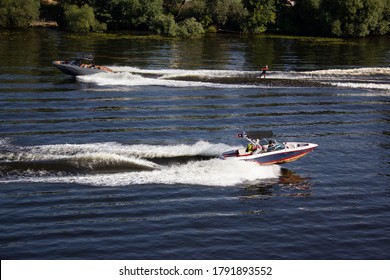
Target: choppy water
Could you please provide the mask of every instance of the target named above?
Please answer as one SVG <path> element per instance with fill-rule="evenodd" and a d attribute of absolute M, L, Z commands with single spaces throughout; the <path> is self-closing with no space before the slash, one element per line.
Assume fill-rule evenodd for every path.
<path fill-rule="evenodd" d="M 0 220 L 2 225 L 0 251 L 1 259 L 351 259 L 388 259 L 390 250 L 390 182 L 389 177 L 390 55 L 389 38 L 321 43 L 290 38 L 211 36 L 193 40 L 155 40 L 91 37 L 86 40 L 52 31 L 0 33 Z M 298 161 L 285 165 L 261 166 L 246 162 L 221 161 L 217 158 L 222 152 L 246 144 L 235 138 L 235 132 L 272 129 L 281 141 L 305 141 L 320 144 L 316 150 Z M 118 73 L 104 73 L 72 79 L 50 66 L 51 60 L 72 56 L 82 51 L 95 53 L 97 61 L 109 66 Z M 257 79 L 259 65 L 271 65 L 267 79 Z"/>

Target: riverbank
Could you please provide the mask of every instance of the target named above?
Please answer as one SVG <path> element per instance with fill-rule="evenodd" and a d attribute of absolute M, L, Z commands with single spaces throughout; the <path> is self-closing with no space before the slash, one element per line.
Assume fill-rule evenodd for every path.
<path fill-rule="evenodd" d="M 48 21 L 43 20 L 39 21 L 34 21 L 28 26 L 32 27 L 49 28 L 58 28 L 59 26 L 57 22 L 55 21 Z"/>
<path fill-rule="evenodd" d="M 318 0 L 298 1 L 293 5 L 288 1 L 276 1 L 269 0 L 267 6 L 259 5 L 246 1 L 236 1 L 220 0 L 218 5 L 214 5 L 212 1 L 199 0 L 195 1 L 166 1 L 154 0 L 149 3 L 136 1 L 79 1 L 65 0 L 61 1 L 47 0 L 26 0 L 22 1 L 1 1 L 0 6 L 0 28 L 14 29 L 25 28 L 29 26 L 52 27 L 59 26 L 73 32 L 94 32 L 124 30 L 131 30 L 146 31 L 156 34 L 169 37 L 193 37 L 212 30 L 216 32 L 223 31 L 251 34 L 258 34 L 266 32 L 274 32 L 285 34 L 349 38 L 384 35 L 390 34 L 390 26 L 387 21 L 390 16 L 389 0 L 371 0 L 360 6 L 360 0 L 352 0 L 351 5 L 345 6 L 344 1 L 337 1 L 330 6 L 327 1 Z"/>

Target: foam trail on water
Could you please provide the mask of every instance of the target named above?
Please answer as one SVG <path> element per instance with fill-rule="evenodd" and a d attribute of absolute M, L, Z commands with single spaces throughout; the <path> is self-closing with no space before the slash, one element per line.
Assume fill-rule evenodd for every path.
<path fill-rule="evenodd" d="M 140 158 L 115 154 L 100 152 L 93 153 L 88 153 L 82 154 L 72 157 L 70 157 L 67 161 L 69 164 L 80 169 L 88 169 L 92 170 L 105 168 L 116 167 L 130 168 L 155 169 L 159 168 L 159 165 L 144 159 Z"/>
<path fill-rule="evenodd" d="M 215 144 L 203 141 L 199 141 L 193 144 L 159 145 L 128 145 L 115 142 L 76 144 L 63 144 L 20 147 L 12 145 L 8 139 L 0 140 L 0 170 L 1 176 L 0 183 L 21 182 L 60 183 L 72 183 L 99 186 L 122 186 L 152 184 L 172 184 L 222 186 L 233 186 L 270 178 L 277 178 L 280 173 L 280 166 L 261 166 L 253 162 L 235 161 L 225 161 L 217 158 L 222 152 L 234 148 L 221 143 Z M 170 159 L 184 157 L 188 157 L 184 164 L 174 160 L 168 164 L 160 165 L 150 161 L 155 158 Z M 199 160 L 199 156 L 213 157 L 208 159 Z M 82 172 L 78 171 L 93 170 L 100 172 Z"/>
<path fill-rule="evenodd" d="M 78 76 L 77 79 L 82 82 L 94 83 L 100 86 L 123 86 L 127 87 L 140 86 L 154 86 L 177 87 L 199 87 L 222 88 L 254 88 L 259 87 L 255 85 L 237 84 L 224 84 L 208 82 L 194 81 L 177 80 L 173 79 L 166 79 L 170 76 L 154 77 L 146 77 L 139 75 L 135 75 L 131 73 L 125 72 L 121 72 L 119 73 L 100 73 L 92 75 Z"/>
<path fill-rule="evenodd" d="M 220 77 L 230 77 L 235 76 L 233 77 L 247 76 L 259 74 L 259 71 L 254 71 L 232 70 L 221 70 L 199 69 L 194 70 L 178 69 L 142 69 L 135 67 L 124 66 L 122 67 L 117 67 L 113 66 L 115 67 L 111 67 L 114 71 L 119 72 L 128 72 L 134 74 L 151 75 L 155 75 L 164 78 L 170 78 L 188 76 L 197 76 Z"/>
<path fill-rule="evenodd" d="M 341 82 L 338 82 L 334 83 L 328 83 L 334 86 L 341 87 L 366 89 L 375 89 L 390 90 L 390 84 L 371 83 L 367 83 Z"/>
<path fill-rule="evenodd" d="M 385 75 L 390 75 L 390 68 L 384 67 L 361 67 L 363 68 L 345 69 L 338 69 L 318 70 L 301 72 L 299 73 L 311 75 L 316 75 L 320 76 L 323 75 L 344 76 L 364 76 Z"/>
<path fill-rule="evenodd" d="M 221 143 L 215 144 L 204 141 L 199 141 L 193 144 L 158 145 L 147 145 L 143 144 L 129 145 L 113 142 L 78 144 L 66 144 L 44 145 L 20 147 L 10 145 L 5 141 L 7 145 L 4 145 L 0 158 L 0 160 L 6 160 L 10 161 L 17 160 L 44 160 L 61 159 L 90 154 L 100 154 L 120 156 L 149 158 L 166 157 L 191 156 L 195 156 L 199 155 L 208 156 L 218 156 L 224 151 L 233 148 Z"/>
<path fill-rule="evenodd" d="M 387 80 L 390 75 L 390 68 L 382 67 L 366 67 L 350 69 L 334 69 L 303 71 L 282 71 L 269 69 L 268 78 L 274 81 L 272 85 L 267 85 L 266 80 L 255 79 L 260 75 L 260 71 L 230 70 L 221 70 L 199 69 L 192 70 L 180 69 L 143 69 L 135 67 L 125 66 L 112 66 L 111 68 L 117 73 L 101 73 L 93 75 L 77 77 L 82 82 L 94 83 L 100 86 L 114 86 L 116 90 L 127 90 L 122 87 L 143 86 L 189 87 L 234 88 L 262 88 L 272 86 L 292 86 L 287 83 L 282 83 L 290 80 L 300 81 L 304 86 L 306 81 L 318 82 L 327 85 L 341 87 L 345 87 L 367 89 L 383 89 L 388 90 L 390 85 L 386 82 L 382 83 L 384 79 Z M 274 82 L 279 79 L 279 83 Z M 294 82 L 294 87 L 298 84 Z"/>
<path fill-rule="evenodd" d="M 125 148 L 127 152 L 140 157 L 149 158 L 171 157 L 190 156 L 219 156 L 222 152 L 227 150 L 232 149 L 232 147 L 221 143 L 215 144 L 210 143 L 205 141 L 199 141 L 194 144 L 190 145 L 185 144 L 167 145 L 130 145 Z"/>
<path fill-rule="evenodd" d="M 8 170 L 15 168 L 26 170 L 32 169 L 47 170 L 60 169 L 64 172 L 70 172 L 90 170 L 127 170 L 132 171 L 142 169 L 161 169 L 160 165 L 151 160 L 158 159 L 164 164 L 177 162 L 177 158 L 186 158 L 186 161 L 194 160 L 200 157 L 217 157 L 224 151 L 233 148 L 221 143 L 217 144 L 201 141 L 191 144 L 161 145 L 146 145 L 142 144 L 134 145 L 128 145 L 115 142 L 80 144 L 63 144 L 51 145 L 29 146 L 24 147 L 14 146 L 5 139 L 0 147 L 0 163 L 3 168 L 6 166 Z"/>
<path fill-rule="evenodd" d="M 257 182 L 265 179 L 278 178 L 280 175 L 280 168 L 278 165 L 262 166 L 252 162 L 238 161 L 225 161 L 218 159 L 210 159 L 212 160 L 190 162 L 183 165 L 174 165 L 151 171 L 129 172 L 110 174 L 80 175 L 74 176 L 61 176 L 61 175 L 37 177 L 29 177 L 14 179 L 9 179 L 2 182 L 24 182 L 47 183 L 71 183 L 96 186 L 110 186 L 115 187 L 135 185 L 154 184 L 174 184 L 195 185 L 218 186 L 234 186 Z"/>

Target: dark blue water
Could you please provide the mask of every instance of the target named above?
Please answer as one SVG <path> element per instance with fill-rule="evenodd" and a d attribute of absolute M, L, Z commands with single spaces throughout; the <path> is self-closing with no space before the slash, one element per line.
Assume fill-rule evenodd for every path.
<path fill-rule="evenodd" d="M 0 32 L 0 255 L 2 259 L 388 259 L 390 250 L 390 37 L 355 40 L 267 37 L 242 37 L 215 35 L 189 40 L 133 38 L 122 35 L 104 35 L 74 36 L 52 31 Z M 273 130 L 279 140 L 312 142 L 320 145 L 316 150 L 298 161 L 284 165 L 260 166 L 252 163 L 217 159 L 222 152 L 246 144 L 234 136 L 243 130 L 269 130 Z M 81 53 L 94 53 L 97 63 L 109 66 L 120 73 L 107 73 L 73 79 L 51 67 L 51 61 L 75 56 Z M 267 64 L 271 67 L 266 80 L 256 78 L 260 67 Z"/>

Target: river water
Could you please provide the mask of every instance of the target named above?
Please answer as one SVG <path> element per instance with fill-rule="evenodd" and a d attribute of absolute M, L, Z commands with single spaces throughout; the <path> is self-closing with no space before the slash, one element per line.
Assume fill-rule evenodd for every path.
<path fill-rule="evenodd" d="M 207 35 L 197 39 L 171 39 L 132 37 L 123 34 L 77 36 L 52 30 L 0 31 L 0 259 L 390 259 L 390 37 L 343 40 L 264 36 Z M 280 141 L 305 141 L 319 144 L 318 149 L 297 161 L 283 165 L 260 166 L 250 162 L 224 161 L 218 158 L 222 152 L 247 144 L 234 136 L 244 130 L 272 130 Z M 74 57 L 85 53 L 94 54 L 96 63 L 111 67 L 115 72 L 72 78 L 64 75 L 51 65 L 52 60 Z M 266 79 L 258 79 L 259 69 L 267 63 L 270 68 Z"/>

